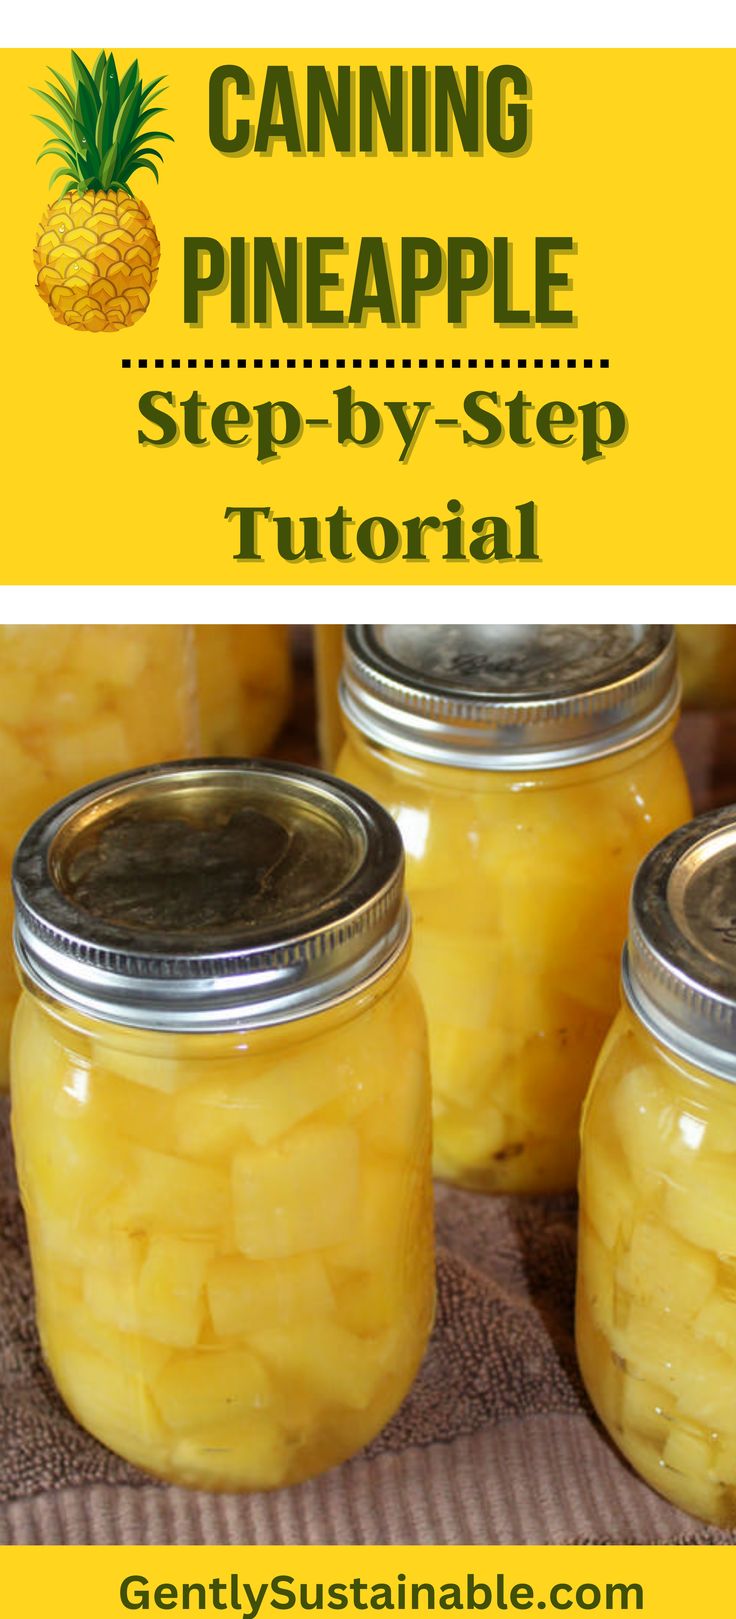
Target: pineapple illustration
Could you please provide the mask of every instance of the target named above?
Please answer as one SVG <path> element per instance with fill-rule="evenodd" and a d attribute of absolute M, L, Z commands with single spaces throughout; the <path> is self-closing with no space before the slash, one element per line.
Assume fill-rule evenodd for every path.
<path fill-rule="evenodd" d="M 53 116 L 34 115 L 51 132 L 38 157 L 55 156 L 62 159 L 49 184 L 65 176 L 67 184 L 43 214 L 34 251 L 38 290 L 55 320 L 81 332 L 114 332 L 133 325 L 146 312 L 157 276 L 161 247 L 147 206 L 133 195 L 129 182 L 140 168 L 159 174 L 154 159 L 163 160 L 154 142 L 173 139 L 166 131 L 143 129 L 164 107 L 152 105 L 164 76 L 144 85 L 135 59 L 120 80 L 113 53 L 100 52 L 91 72 L 77 52 L 71 52 L 73 83 L 50 68 L 54 80 L 35 92 L 53 111 Z"/>

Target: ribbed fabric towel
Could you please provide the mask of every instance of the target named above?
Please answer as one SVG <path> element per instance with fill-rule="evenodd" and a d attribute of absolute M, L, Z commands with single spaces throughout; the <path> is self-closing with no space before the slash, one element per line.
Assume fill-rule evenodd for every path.
<path fill-rule="evenodd" d="M 370 1448 L 352 1462 L 300 1487 L 260 1496 L 217 1496 L 160 1486 L 106 1450 L 77 1426 L 58 1398 L 42 1363 L 34 1325 L 32 1280 L 10 1149 L 6 1102 L 0 1107 L 0 1540 L 7 1543 L 369 1544 L 722 1543 L 736 1538 L 708 1529 L 666 1504 L 637 1480 L 599 1431 L 589 1411 L 576 1369 L 572 1332 L 575 1235 L 574 1199 L 485 1199 L 447 1188 L 438 1189 L 438 1317 L 420 1376 L 400 1411 Z"/>

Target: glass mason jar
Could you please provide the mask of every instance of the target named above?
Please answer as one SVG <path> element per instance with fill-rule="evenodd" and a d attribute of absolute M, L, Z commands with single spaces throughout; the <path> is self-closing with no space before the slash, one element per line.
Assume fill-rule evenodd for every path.
<path fill-rule="evenodd" d="M 726 708 L 736 705 L 736 625 L 679 625 L 677 629 L 683 689 L 683 703 L 686 708 Z"/>
<path fill-rule="evenodd" d="M 598 1415 L 626 1457 L 648 1483 L 681 1508 L 717 1524 L 736 1526 L 736 808 L 699 817 L 664 840 L 643 862 L 633 888 L 629 938 L 623 964 L 623 1005 L 601 1054 L 584 1110 L 580 1178 L 580 1226 L 577 1298 L 577 1346 L 583 1378 Z"/>
<path fill-rule="evenodd" d="M 25 829 L 50 804 L 92 778 L 160 760 L 199 751 L 193 630 L 187 626 L 129 625 L 40 626 L 2 625 L 0 631 L 0 770 L 3 787 L 0 809 L 0 1087 L 7 1083 L 9 1033 L 19 989 L 12 959 L 10 877 L 13 853 Z"/>
<path fill-rule="evenodd" d="M 12 1045 L 12 1124 L 20 1187 L 30 1240 L 41 1345 L 59 1392 L 79 1422 L 112 1450 L 162 1478 L 203 1489 L 268 1489 L 298 1481 L 350 1456 L 378 1432 L 406 1394 L 424 1352 L 433 1310 L 429 1080 L 423 1010 L 407 966 L 409 931 L 400 836 L 387 814 L 363 795 L 313 771 L 271 765 L 210 762 L 163 766 L 108 780 L 72 796 L 38 820 L 22 842 L 15 865 L 16 945 L 23 986 Z"/>
<path fill-rule="evenodd" d="M 397 821 L 405 844 L 407 886 L 414 917 L 414 967 L 428 1016 L 433 1089 L 435 1170 L 441 1177 L 486 1192 L 552 1192 L 574 1187 L 577 1167 L 579 1111 L 598 1051 L 615 1010 L 630 881 L 644 851 L 691 812 L 688 790 L 672 737 L 679 699 L 673 631 L 651 626 L 348 626 L 341 692 L 347 735 L 337 772 L 385 804 Z"/>
<path fill-rule="evenodd" d="M 262 753 L 272 745 L 287 715 L 291 700 L 292 682 L 289 627 L 278 625 L 213 625 L 196 625 L 197 686 L 200 720 L 200 748 L 205 755 L 252 755 Z"/>

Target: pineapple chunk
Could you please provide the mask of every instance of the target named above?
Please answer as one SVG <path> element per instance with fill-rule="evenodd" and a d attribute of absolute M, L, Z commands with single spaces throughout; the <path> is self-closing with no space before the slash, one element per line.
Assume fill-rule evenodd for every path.
<path fill-rule="evenodd" d="M 137 1371 L 131 1371 L 104 1358 L 93 1351 L 79 1346 L 52 1330 L 47 1330 L 46 1349 L 62 1397 L 82 1426 L 109 1447 L 136 1464 L 154 1470 L 163 1469 L 167 1454 L 167 1436 L 149 1392 Z"/>
<path fill-rule="evenodd" d="M 266 1147 L 348 1090 L 353 1073 L 346 1064 L 332 1064 L 322 1051 L 309 1062 L 300 1061 L 300 1051 L 294 1048 L 280 1061 L 258 1059 L 243 1066 L 220 1064 L 216 1075 L 204 1067 L 201 1080 L 178 1097 L 175 1106 L 176 1143 L 181 1151 L 192 1157 L 222 1157 L 254 1144 Z"/>
<path fill-rule="evenodd" d="M 437 1135 L 435 1155 L 437 1174 L 455 1180 L 458 1169 L 473 1173 L 524 1151 L 527 1145 L 526 1134 L 491 1103 L 471 1108 L 445 1105 L 442 1089 L 438 1087 L 435 1092 L 435 1118 L 437 1126 Z"/>
<path fill-rule="evenodd" d="M 356 1337 L 334 1320 L 305 1322 L 297 1334 L 282 1327 L 253 1332 L 249 1340 L 259 1356 L 278 1379 L 307 1391 L 327 1408 L 343 1405 L 349 1409 L 362 1410 L 369 1405 L 389 1367 L 396 1347 L 396 1333 L 392 1331 L 370 1340 Z M 284 1388 L 284 1398 L 289 1399 L 288 1387 Z"/>
<path fill-rule="evenodd" d="M 186 1081 L 186 1064 L 179 1059 L 163 1056 L 151 1046 L 150 1038 L 140 1040 L 140 1049 L 136 1049 L 131 1031 L 131 1047 L 113 1046 L 106 1042 L 94 1042 L 94 1064 L 97 1071 L 106 1070 L 138 1087 L 161 1092 L 168 1095 L 175 1094 Z M 152 1119 L 152 1134 L 156 1128 Z M 141 1099 L 139 1106 L 145 1106 Z"/>
<path fill-rule="evenodd" d="M 732 1487 L 736 1487 L 736 1435 L 732 1432 L 731 1434 L 719 1437 L 715 1443 L 713 1455 L 713 1474 L 721 1482 Z"/>
<path fill-rule="evenodd" d="M 661 1387 L 636 1376 L 624 1375 L 621 1380 L 619 1419 L 622 1430 L 627 1435 L 632 1434 L 661 1452 L 669 1439 L 672 1429 L 673 1397 Z"/>
<path fill-rule="evenodd" d="M 460 1027 L 436 1013 L 433 1019 L 431 1033 L 431 1059 L 435 1094 L 449 1105 L 456 1104 L 460 1109 L 477 1110 L 483 1117 L 490 1105 L 497 1104 L 501 1092 L 510 1089 L 502 1083 L 513 1061 L 513 1047 L 506 1033 L 498 1026 L 485 1030 L 480 1040 L 476 1032 Z"/>
<path fill-rule="evenodd" d="M 97 1221 L 107 1223 L 111 1201 L 124 1187 L 129 1168 L 127 1154 L 103 1127 L 87 1116 L 63 1122 L 51 1112 L 45 1119 L 35 1118 L 23 1132 L 18 1157 L 19 1177 L 24 1204 L 46 1214 L 50 1226 L 58 1223 L 77 1228 L 82 1238 L 92 1231 Z"/>
<path fill-rule="evenodd" d="M 153 1236 L 150 1241 L 147 1254 L 141 1269 L 138 1290 L 138 1305 L 141 1330 L 149 1337 L 161 1343 L 186 1349 L 196 1344 L 205 1320 L 204 1280 L 214 1251 L 213 1246 L 172 1236 Z"/>
<path fill-rule="evenodd" d="M 116 1226 L 136 1231 L 146 1229 L 152 1233 L 194 1235 L 218 1231 L 224 1221 L 229 1203 L 227 1178 L 223 1172 L 150 1149 L 134 1147 L 130 1149 L 130 1168 L 128 1182 L 116 1194 L 109 1207 Z"/>
<path fill-rule="evenodd" d="M 286 1437 L 276 1423 L 262 1411 L 255 1411 L 244 1421 L 208 1425 L 177 1439 L 172 1448 L 171 1475 L 187 1487 L 208 1490 L 271 1490 L 288 1481 L 291 1452 Z"/>
<path fill-rule="evenodd" d="M 692 1327 L 696 1336 L 712 1340 L 718 1347 L 736 1358 L 736 1300 L 718 1293 L 708 1297 L 696 1316 Z M 736 1411 L 734 1417 L 734 1425 L 736 1429 Z"/>
<path fill-rule="evenodd" d="M 51 734 L 47 737 L 47 752 L 51 770 L 59 776 L 79 782 L 126 769 L 130 759 L 130 752 L 124 728 L 120 720 L 112 715 L 106 717 L 101 715 L 82 728 Z"/>
<path fill-rule="evenodd" d="M 165 1094 L 157 1094 L 158 1088 L 149 1087 L 143 1094 L 140 1085 L 122 1077 L 116 1071 L 94 1066 L 91 1073 L 88 1099 L 114 1135 L 144 1147 L 154 1144 L 158 1150 L 175 1151 L 177 1146 L 173 1124 L 171 1103 Z"/>
<path fill-rule="evenodd" d="M 494 974 L 488 972 L 486 953 L 477 948 L 478 940 L 472 940 L 472 951 L 462 936 L 453 937 L 446 925 L 433 929 L 427 923 L 415 931 L 412 956 L 412 966 L 422 990 L 425 1006 L 439 1010 L 441 1022 L 443 1012 L 451 1008 L 453 1026 L 463 1030 L 471 1030 L 493 1039 L 493 1031 L 499 1020 L 499 1010 L 503 992 Z M 430 1027 L 430 1046 L 433 1039 Z"/>
<path fill-rule="evenodd" d="M 610 1431 L 618 1439 L 621 1425 L 620 1416 L 624 1377 L 620 1361 L 614 1357 L 610 1342 L 597 1325 L 590 1310 L 586 1292 L 578 1285 L 575 1312 L 575 1338 L 578 1361 L 585 1386 L 595 1409 Z"/>
<path fill-rule="evenodd" d="M 120 1232 L 110 1233 L 107 1242 L 104 1268 L 90 1267 L 84 1272 L 83 1291 L 85 1305 L 98 1319 L 126 1332 L 136 1332 L 140 1330 L 138 1306 L 138 1283 L 145 1246 L 145 1238 Z"/>
<path fill-rule="evenodd" d="M 142 635 L 138 626 L 118 626 L 111 646 L 109 626 L 87 625 L 83 633 L 76 636 L 72 648 L 70 667 L 82 680 L 103 681 L 112 688 L 126 688 L 134 686 L 145 673 L 149 648 L 146 636 Z"/>
<path fill-rule="evenodd" d="M 344 1222 L 336 1221 L 332 1231 L 332 1244 L 327 1259 L 332 1274 L 348 1271 L 370 1272 L 403 1264 L 406 1235 L 414 1232 L 407 1220 L 412 1188 L 412 1177 L 406 1164 L 399 1165 L 392 1159 L 374 1159 L 365 1167 L 358 1206 L 354 1210 L 352 1219 Z M 348 1233 L 339 1241 L 341 1232 Z"/>
<path fill-rule="evenodd" d="M 718 1159 L 713 1155 L 703 1155 L 688 1166 L 687 1175 L 669 1175 L 665 1198 L 666 1217 L 672 1227 L 694 1245 L 719 1255 L 736 1257 L 736 1206 L 734 1168 L 729 1158 Z"/>
<path fill-rule="evenodd" d="M 213 1327 L 218 1336 L 225 1337 L 247 1334 L 254 1329 L 291 1325 L 300 1330 L 302 1321 L 335 1313 L 335 1299 L 324 1265 L 316 1254 L 305 1254 L 278 1261 L 253 1261 L 232 1254 L 219 1258 L 210 1267 L 207 1279 L 207 1295 Z"/>
<path fill-rule="evenodd" d="M 591 1125 L 591 1146 L 583 1155 L 580 1171 L 580 1203 L 604 1247 L 611 1251 L 621 1242 L 628 1243 L 635 1218 L 635 1189 L 628 1172 L 628 1167 L 614 1138 L 596 1132 L 593 1146 Z"/>
<path fill-rule="evenodd" d="M 679 1129 L 679 1109 L 676 1098 L 655 1063 L 632 1066 L 620 1078 L 612 1097 L 613 1121 L 623 1148 L 624 1155 L 639 1183 L 646 1184 L 647 1180 L 662 1173 L 669 1173 L 681 1152 Z"/>
<path fill-rule="evenodd" d="M 653 1475 L 640 1468 L 645 1478 L 664 1495 L 672 1500 L 680 1509 L 706 1521 L 715 1524 L 727 1522 L 730 1516 L 722 1487 L 716 1481 L 698 1474 L 687 1474 L 666 1465 L 663 1458 Z M 631 1455 L 630 1448 L 626 1449 L 635 1465 L 639 1465 L 635 1455 Z"/>
<path fill-rule="evenodd" d="M 84 1280 L 84 1301 L 94 1316 L 124 1332 L 140 1333 L 166 1346 L 189 1348 L 197 1342 L 205 1320 L 204 1278 L 214 1248 L 184 1238 L 165 1236 L 152 1237 L 143 1257 L 144 1239 L 117 1235 L 117 1246 L 121 1258 L 111 1254 L 107 1270 L 87 1270 Z M 127 1241 L 127 1254 L 122 1245 Z"/>
<path fill-rule="evenodd" d="M 615 1315 L 614 1305 L 615 1287 L 611 1256 L 600 1240 L 592 1223 L 587 1219 L 585 1210 L 580 1211 L 579 1236 L 578 1286 L 584 1294 L 593 1319 L 597 1327 L 609 1336 L 614 1325 Z"/>
<path fill-rule="evenodd" d="M 406 1292 L 401 1256 L 397 1255 L 396 1259 L 369 1271 L 335 1273 L 335 1291 L 338 1321 L 350 1332 L 362 1337 L 371 1337 L 393 1325 L 410 1306 L 410 1297 Z"/>
<path fill-rule="evenodd" d="M 347 1065 L 331 1064 L 327 1055 L 320 1054 L 320 1059 L 304 1065 L 296 1076 L 293 1055 L 288 1055 L 283 1063 L 269 1064 L 260 1076 L 251 1079 L 242 1088 L 240 1103 L 248 1134 L 256 1146 L 268 1146 L 349 1088 L 353 1070 Z"/>
<path fill-rule="evenodd" d="M 613 1345 L 631 1373 L 659 1385 L 676 1400 L 679 1413 L 706 1428 L 729 1431 L 733 1424 L 736 1407 L 736 1362 L 707 1340 L 696 1342 L 688 1332 L 665 1320 L 655 1311 L 632 1302 L 626 1325 L 613 1335 Z"/>
<path fill-rule="evenodd" d="M 260 1360 L 247 1349 L 229 1350 L 201 1349 L 194 1353 L 174 1355 L 155 1382 L 153 1389 L 156 1403 L 166 1425 L 171 1429 L 195 1433 L 201 1428 L 242 1421 L 250 1413 L 269 1406 L 271 1398 L 270 1379 Z"/>
<path fill-rule="evenodd" d="M 132 1332 L 122 1331 L 102 1320 L 87 1307 L 80 1290 L 78 1296 L 63 1295 L 57 1285 L 55 1269 L 41 1271 L 34 1265 L 39 1301 L 39 1318 L 42 1342 L 49 1337 L 55 1344 L 70 1345 L 72 1350 L 81 1349 L 92 1350 L 126 1371 L 137 1375 L 148 1385 L 161 1371 L 172 1353 L 168 1348 Z"/>
<path fill-rule="evenodd" d="M 699 1479 L 712 1482 L 716 1477 L 713 1465 L 713 1445 L 707 1433 L 697 1433 L 672 1423 L 663 1452 L 663 1460 L 667 1466 L 689 1478 Z"/>
<path fill-rule="evenodd" d="M 233 1211 L 237 1246 L 249 1259 L 276 1259 L 333 1246 L 339 1233 L 355 1226 L 358 1209 L 359 1175 L 359 1144 L 357 1134 L 347 1127 L 303 1125 L 270 1147 L 243 1151 L 235 1155 L 232 1166 Z"/>
<path fill-rule="evenodd" d="M 715 1257 L 683 1241 L 660 1222 L 644 1220 L 635 1224 L 628 1246 L 621 1256 L 615 1272 L 618 1285 L 640 1301 L 684 1321 L 690 1321 L 702 1307 L 715 1286 L 717 1269 Z M 732 1326 L 732 1338 L 736 1327 L 736 1309 Z"/>

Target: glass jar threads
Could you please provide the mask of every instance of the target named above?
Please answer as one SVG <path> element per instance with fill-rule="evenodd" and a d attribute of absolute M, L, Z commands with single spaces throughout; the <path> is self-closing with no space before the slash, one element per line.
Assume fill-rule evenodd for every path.
<path fill-rule="evenodd" d="M 158 767 L 112 779 L 75 794 L 37 821 L 22 842 L 15 865 L 16 946 L 24 988 L 12 1036 L 12 1118 L 21 1193 L 28 1225 L 42 1350 L 61 1395 L 82 1425 L 117 1452 L 163 1478 L 208 1489 L 265 1489 L 298 1481 L 354 1453 L 381 1428 L 406 1393 L 424 1351 L 433 1305 L 429 1091 L 424 1013 L 406 964 L 410 946 L 401 839 L 389 816 L 362 794 L 315 772 L 259 763 L 212 761 Z"/>
<path fill-rule="evenodd" d="M 646 1480 L 679 1507 L 718 1524 L 736 1525 L 736 810 L 732 807 L 694 820 L 665 839 L 644 861 L 635 880 L 623 974 L 624 1003 L 602 1052 L 584 1111 L 580 1181 L 580 1230 L 577 1301 L 577 1343 L 583 1377 L 596 1410 L 623 1453 Z"/>
<path fill-rule="evenodd" d="M 428 1015 L 434 1102 L 435 1167 L 440 1176 L 483 1191 L 555 1192 L 575 1184 L 579 1109 L 601 1042 L 615 1011 L 629 886 L 640 858 L 656 840 L 691 813 L 688 789 L 672 737 L 679 702 L 675 647 L 672 629 L 654 626 L 383 626 L 348 626 L 341 698 L 348 739 L 338 761 L 339 774 L 369 792 L 398 820 L 406 851 L 407 887 L 414 915 L 414 968 Z"/>

